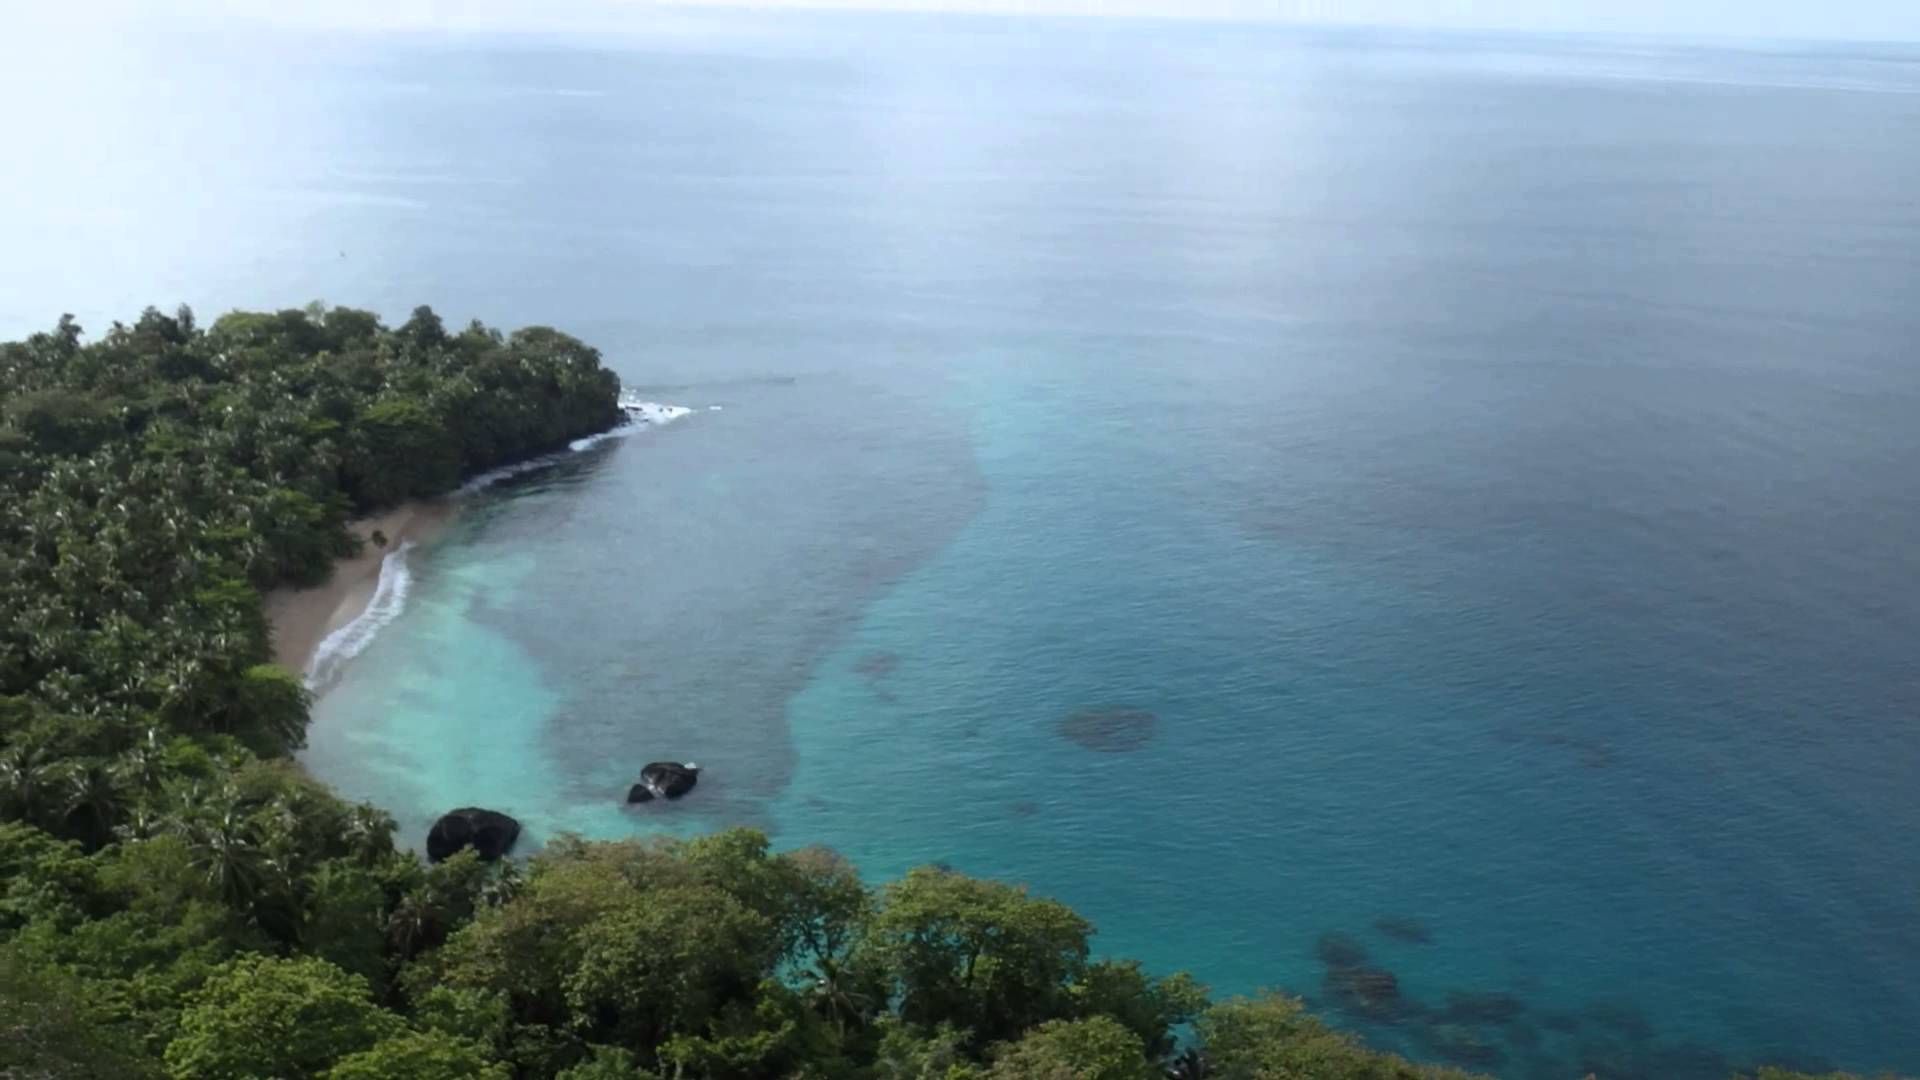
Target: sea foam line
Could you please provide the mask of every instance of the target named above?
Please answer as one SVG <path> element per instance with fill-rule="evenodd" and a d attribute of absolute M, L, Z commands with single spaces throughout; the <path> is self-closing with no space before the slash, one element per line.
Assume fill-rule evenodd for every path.
<path fill-rule="evenodd" d="M 551 465 L 564 459 L 568 454 L 581 452 L 605 441 L 627 437 L 644 428 L 661 426 L 691 414 L 693 410 L 687 407 L 627 398 L 623 396 L 619 404 L 628 417 L 627 423 L 609 430 L 573 440 L 566 450 L 530 459 L 484 472 L 472 478 L 458 489 L 457 494 L 470 495 L 508 478 Z"/>
<path fill-rule="evenodd" d="M 364 650 L 379 632 L 402 614 L 413 581 L 406 554 L 414 545 L 408 540 L 382 558 L 376 590 L 362 614 L 328 634 L 317 646 L 305 673 L 305 684 L 310 691 L 319 692 L 336 681 L 345 665 Z M 572 453 L 583 451 L 606 440 L 624 437 L 644 428 L 664 425 L 692 414 L 692 408 L 623 397 L 619 402 L 629 421 L 619 427 L 571 441 L 567 450 L 498 468 L 472 478 L 456 494 L 469 495 L 507 478 L 556 463 Z"/>
<path fill-rule="evenodd" d="M 382 558 L 376 588 L 365 610 L 353 619 L 328 634 L 317 646 L 307 668 L 305 683 L 309 691 L 317 691 L 336 680 L 344 665 L 368 646 L 380 630 L 397 618 L 403 612 L 412 581 L 406 554 L 414 545 L 408 540 Z"/>

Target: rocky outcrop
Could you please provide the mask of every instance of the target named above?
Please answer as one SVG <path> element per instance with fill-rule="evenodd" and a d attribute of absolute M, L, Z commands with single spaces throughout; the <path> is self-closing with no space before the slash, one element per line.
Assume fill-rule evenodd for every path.
<path fill-rule="evenodd" d="M 430 861 L 438 862 L 465 848 L 472 847 L 483 861 L 493 861 L 509 853 L 521 830 L 520 822 L 510 816 L 496 811 L 469 807 L 454 810 L 442 816 L 431 828 L 427 838 L 427 853 Z"/>
<path fill-rule="evenodd" d="M 642 768 L 640 780 L 629 789 L 627 799 L 629 803 L 647 802 L 655 798 L 676 799 L 690 792 L 697 782 L 699 769 L 694 763 L 654 762 Z"/>

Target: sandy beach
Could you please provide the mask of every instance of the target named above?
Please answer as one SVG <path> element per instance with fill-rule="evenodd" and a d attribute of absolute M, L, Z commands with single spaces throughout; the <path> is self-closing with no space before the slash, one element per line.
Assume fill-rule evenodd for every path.
<path fill-rule="evenodd" d="M 453 500 L 409 503 L 351 523 L 351 530 L 367 542 L 360 556 L 338 561 L 328 582 L 312 589 L 276 589 L 265 596 L 265 610 L 272 630 L 275 663 L 297 674 L 305 673 L 320 642 L 332 631 L 350 622 L 365 610 L 374 595 L 384 557 L 402 542 L 425 543 L 436 537 L 450 522 L 457 511 Z M 386 547 L 378 546 L 369 539 L 376 530 L 386 538 Z"/>

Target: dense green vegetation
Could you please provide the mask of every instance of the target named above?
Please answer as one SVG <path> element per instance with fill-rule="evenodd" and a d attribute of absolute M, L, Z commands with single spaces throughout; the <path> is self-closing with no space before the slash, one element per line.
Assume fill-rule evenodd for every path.
<path fill-rule="evenodd" d="M 830 851 L 770 852 L 762 835 L 738 830 L 692 841 L 558 842 L 523 867 L 462 854 L 430 868 L 394 845 L 392 820 L 375 808 L 342 803 L 287 764 L 305 736 L 308 700 L 300 681 L 270 666 L 260 589 L 318 582 L 356 544 L 344 526 L 353 514 L 450 489 L 468 475 L 618 423 L 617 383 L 590 347 L 550 329 L 447 331 L 427 308 L 392 330 L 366 312 L 318 307 L 269 314 L 233 313 L 202 330 L 188 312 L 148 313 L 86 345 L 73 321 L 0 349 L 0 1078 L 641 1078 L 846 1077 L 879 1080 L 1083 1080 L 1464 1077 L 1366 1051 L 1277 995 L 1212 1003 L 1192 979 L 1091 957 L 1091 926 L 1068 908 L 1010 886 L 927 868 L 876 891 Z"/>

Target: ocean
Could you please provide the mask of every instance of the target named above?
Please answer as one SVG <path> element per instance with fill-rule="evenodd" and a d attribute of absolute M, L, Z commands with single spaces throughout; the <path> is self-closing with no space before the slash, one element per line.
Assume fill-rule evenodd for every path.
<path fill-rule="evenodd" d="M 1032 885 L 1097 922 L 1096 951 L 1192 971 L 1222 994 L 1286 987 L 1381 1047 L 1519 1078 L 1715 1080 L 1755 1060 L 1920 1071 L 1920 236 L 1920 48 L 1336 31 L 1182 23 L 710 12 L 594 38 L 244 32 L 66 43 L 0 75 L 15 102 L 0 128 L 21 169 L 0 212 L 0 327 L 14 337 L 74 310 L 93 331 L 150 303 L 200 310 L 330 303 L 564 328 L 600 347 L 633 396 L 676 411 L 471 492 L 448 535 L 394 557 L 376 607 L 328 667 L 304 764 L 343 793 L 390 809 L 415 845 L 440 811 L 481 804 L 522 818 L 528 851 L 562 830 L 607 838 L 755 825 L 781 845 L 831 844 L 880 881 L 927 862 Z M 1343 1013 L 1331 956 L 1361 950 L 1399 979 L 1395 1015 Z M 643 762 L 698 761 L 699 789 L 675 804 L 621 805 Z"/>

